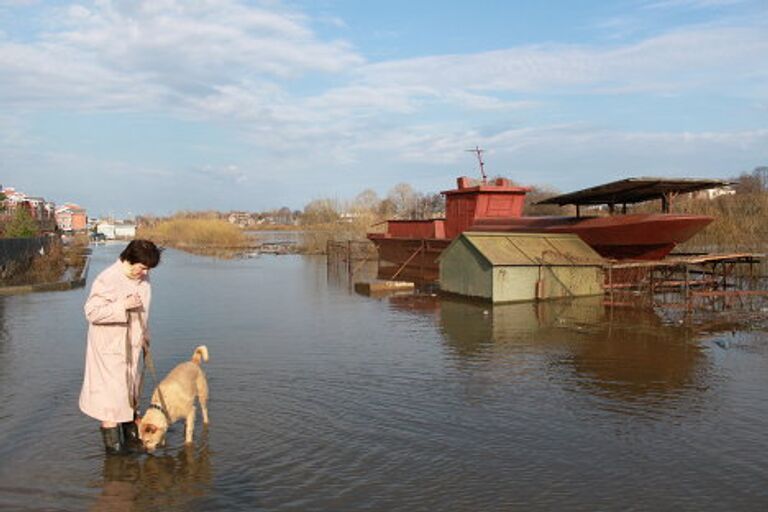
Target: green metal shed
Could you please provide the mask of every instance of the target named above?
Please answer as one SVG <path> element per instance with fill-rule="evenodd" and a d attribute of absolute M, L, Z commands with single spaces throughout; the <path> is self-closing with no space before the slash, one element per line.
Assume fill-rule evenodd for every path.
<path fill-rule="evenodd" d="M 527 301 L 595 295 L 603 294 L 603 258 L 577 236 L 573 234 L 507 233 L 484 232 L 464 232 L 443 251 L 439 259 L 441 290 L 450 293 L 489 300 L 495 303 Z"/>

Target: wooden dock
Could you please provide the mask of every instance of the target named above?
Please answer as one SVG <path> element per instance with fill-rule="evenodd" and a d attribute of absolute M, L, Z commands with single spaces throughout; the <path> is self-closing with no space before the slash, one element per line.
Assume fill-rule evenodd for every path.
<path fill-rule="evenodd" d="M 692 307 L 695 301 L 718 298 L 722 299 L 761 296 L 768 296 L 768 290 L 761 288 L 760 284 L 767 276 L 760 275 L 756 270 L 766 257 L 765 253 L 729 253 L 725 254 L 675 254 L 660 261 L 611 261 L 606 266 L 605 290 L 609 300 L 613 301 L 615 292 L 625 291 L 644 292 L 652 296 L 657 293 L 674 292 L 681 294 L 687 307 Z"/>

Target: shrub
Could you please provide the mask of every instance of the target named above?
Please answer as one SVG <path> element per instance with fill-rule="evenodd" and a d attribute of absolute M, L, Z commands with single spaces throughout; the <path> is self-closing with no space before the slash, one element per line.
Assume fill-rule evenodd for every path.
<path fill-rule="evenodd" d="M 5 227 L 5 238 L 30 238 L 38 235 L 38 226 L 36 222 L 25 208 L 19 206 L 10 220 Z"/>

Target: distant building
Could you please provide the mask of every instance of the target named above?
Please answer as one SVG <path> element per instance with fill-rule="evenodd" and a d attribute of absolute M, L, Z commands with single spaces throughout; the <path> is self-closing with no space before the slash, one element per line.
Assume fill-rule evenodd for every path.
<path fill-rule="evenodd" d="M 111 240 L 130 240 L 135 238 L 136 232 L 136 224 L 128 221 L 113 221 L 98 221 L 96 225 L 96 232 L 103 234 L 106 239 Z"/>
<path fill-rule="evenodd" d="M 33 218 L 37 220 L 48 220 L 50 213 L 46 206 L 47 203 L 45 199 L 41 197 L 34 197 L 28 196 L 21 204 L 27 209 L 31 216 Z"/>
<path fill-rule="evenodd" d="M 55 210 L 56 223 L 59 229 L 64 232 L 85 232 L 87 229 L 87 214 L 85 209 L 73 203 L 68 203 Z"/>
<path fill-rule="evenodd" d="M 6 196 L 5 202 L 9 205 L 17 204 L 22 202 L 26 198 L 26 194 L 17 191 L 12 187 L 7 187 L 2 189 L 2 193 Z"/>
<path fill-rule="evenodd" d="M 339 216 L 339 222 L 343 222 L 350 223 L 360 218 L 361 214 L 357 212 L 342 212 Z"/>
<path fill-rule="evenodd" d="M 128 222 L 116 223 L 114 230 L 116 239 L 131 240 L 135 238 L 136 234 L 136 224 Z"/>
<path fill-rule="evenodd" d="M 731 186 L 721 187 L 708 189 L 699 191 L 693 193 L 693 197 L 697 199 L 707 199 L 711 200 L 721 196 L 730 195 L 736 195 L 736 190 Z"/>
<path fill-rule="evenodd" d="M 99 221 L 96 225 L 96 232 L 104 235 L 105 238 L 109 240 L 113 240 L 116 238 L 115 233 L 115 224 L 111 222 L 103 221 Z"/>
<path fill-rule="evenodd" d="M 256 221 L 251 213 L 238 211 L 236 212 L 232 212 L 228 215 L 227 219 L 229 223 L 237 225 L 241 227 L 248 227 L 256 224 Z"/>
<path fill-rule="evenodd" d="M 24 210 L 37 222 L 39 227 L 44 231 L 54 231 L 56 227 L 55 218 L 55 203 L 47 201 L 42 197 L 32 197 L 11 187 L 0 187 L 0 191 L 4 197 L 0 214 L 3 217 L 7 219 L 12 217 L 20 209 Z"/>

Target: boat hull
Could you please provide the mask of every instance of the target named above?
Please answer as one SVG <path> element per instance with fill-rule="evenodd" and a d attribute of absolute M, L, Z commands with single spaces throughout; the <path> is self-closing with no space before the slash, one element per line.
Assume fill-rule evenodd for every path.
<path fill-rule="evenodd" d="M 575 233 L 603 257 L 613 259 L 659 260 L 664 258 L 679 244 L 686 241 L 713 221 L 713 217 L 693 215 L 665 214 L 632 214 L 603 217 L 525 217 L 501 219 L 476 219 L 470 230 L 475 231 L 556 233 Z"/>
<path fill-rule="evenodd" d="M 493 218 L 476 219 L 468 231 L 552 233 L 575 233 L 603 257 L 618 260 L 632 259 L 645 260 L 659 260 L 664 258 L 678 245 L 691 237 L 712 222 L 713 217 L 689 215 L 650 214 L 634 214 L 608 217 L 526 217 L 499 219 Z M 368 238 L 377 246 L 380 260 L 379 277 L 386 279 L 406 279 L 431 282 L 439 280 L 439 268 L 438 257 L 451 242 L 452 238 L 425 238 L 414 234 L 410 236 L 396 236 L 386 233 L 369 233 Z"/>

